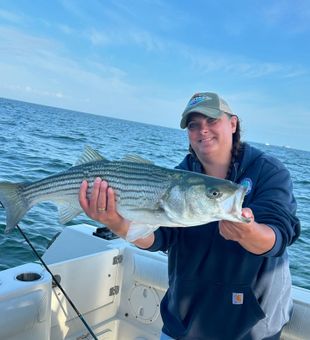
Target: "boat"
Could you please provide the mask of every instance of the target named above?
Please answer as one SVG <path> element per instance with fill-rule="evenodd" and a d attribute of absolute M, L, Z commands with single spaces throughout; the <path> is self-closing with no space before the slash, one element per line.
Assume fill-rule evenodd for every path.
<path fill-rule="evenodd" d="M 0 272 L 0 340 L 82 340 L 89 339 L 112 340 L 159 340 L 162 324 L 160 313 L 160 302 L 168 286 L 167 265 L 167 255 L 161 252 L 153 253 L 142 250 L 123 240 L 115 237 L 105 229 L 85 224 L 66 227 L 48 248 L 42 257 L 44 265 L 38 261 L 14 267 Z M 281 340 L 310 340 L 310 290 L 294 286 L 292 291 L 294 302 L 292 318 L 283 330 Z"/>

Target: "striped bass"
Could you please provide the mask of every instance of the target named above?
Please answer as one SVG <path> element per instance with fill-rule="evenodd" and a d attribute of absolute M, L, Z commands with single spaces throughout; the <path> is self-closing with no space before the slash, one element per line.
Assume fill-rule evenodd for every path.
<path fill-rule="evenodd" d="M 67 170 L 32 183 L 18 183 L 0 182 L 0 200 L 6 211 L 6 227 L 5 232 L 9 232 L 33 206 L 44 201 L 50 201 L 58 206 L 60 222 L 65 224 L 83 211 L 79 203 L 79 192 L 82 181 L 87 180 L 89 184 L 87 195 L 89 198 L 95 178 L 99 177 L 107 181 L 110 187 L 114 189 L 116 195 L 117 211 L 125 218 L 132 221 L 126 239 L 131 242 L 140 237 L 145 237 L 160 226 L 179 227 L 196 226 L 223 219 L 236 222 L 248 222 L 241 214 L 242 204 L 246 191 L 244 187 L 227 180 L 220 179 L 202 174 L 181 170 L 168 169 L 158 166 L 138 156 L 128 156 L 124 159 L 119 161 L 110 161 L 106 159 L 90 147 L 86 147 L 85 152 L 76 164 Z"/>

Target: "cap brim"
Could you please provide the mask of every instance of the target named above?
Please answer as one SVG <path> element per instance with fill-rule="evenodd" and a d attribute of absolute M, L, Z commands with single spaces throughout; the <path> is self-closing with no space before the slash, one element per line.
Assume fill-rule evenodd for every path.
<path fill-rule="evenodd" d="M 187 127 L 187 123 L 189 115 L 193 113 L 196 113 L 201 114 L 207 117 L 213 118 L 217 118 L 216 119 L 222 116 L 224 112 L 217 109 L 216 109 L 201 107 L 197 106 L 183 113 L 182 118 L 180 123 L 180 127 L 183 129 L 185 129 Z"/>

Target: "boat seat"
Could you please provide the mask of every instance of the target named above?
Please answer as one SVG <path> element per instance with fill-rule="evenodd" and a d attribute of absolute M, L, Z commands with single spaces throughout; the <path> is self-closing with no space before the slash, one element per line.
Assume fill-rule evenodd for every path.
<path fill-rule="evenodd" d="M 309 306 L 310 302 L 310 291 L 299 287 L 294 286 L 292 291 L 294 300 L 294 304 L 293 309 L 292 316 L 290 321 L 284 328 L 281 335 L 281 340 L 310 340 L 310 310 Z"/>

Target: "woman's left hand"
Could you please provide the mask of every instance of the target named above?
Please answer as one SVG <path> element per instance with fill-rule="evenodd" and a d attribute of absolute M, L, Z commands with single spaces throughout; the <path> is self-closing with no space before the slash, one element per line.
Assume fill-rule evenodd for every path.
<path fill-rule="evenodd" d="M 273 229 L 265 224 L 262 224 L 255 222 L 255 218 L 253 213 L 250 208 L 242 208 L 242 216 L 250 220 L 251 221 L 247 223 L 241 222 L 234 222 L 223 220 L 219 222 L 219 232 L 221 236 L 228 240 L 236 241 L 244 248 L 250 252 L 257 254 L 262 254 L 271 250 L 274 245 L 275 241 L 275 233 Z"/>
<path fill-rule="evenodd" d="M 242 216 L 246 218 L 250 219 L 250 223 L 234 222 L 223 220 L 219 222 L 219 231 L 222 237 L 223 237 L 227 240 L 231 240 L 236 241 L 238 242 L 247 237 L 249 233 L 251 233 L 252 229 L 255 228 L 254 214 L 250 208 L 243 208 L 242 211 Z"/>

